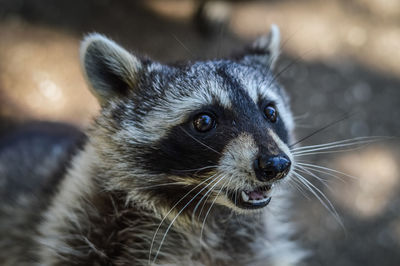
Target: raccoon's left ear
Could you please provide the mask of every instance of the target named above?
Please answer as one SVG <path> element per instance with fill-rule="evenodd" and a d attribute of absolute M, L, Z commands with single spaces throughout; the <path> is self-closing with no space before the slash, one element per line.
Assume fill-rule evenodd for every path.
<path fill-rule="evenodd" d="M 142 63 L 139 59 L 111 40 L 100 34 L 95 33 L 86 36 L 81 45 L 80 54 L 81 63 L 87 79 L 91 86 L 92 92 L 98 99 L 102 105 L 106 103 L 111 99 L 115 97 L 119 97 L 127 94 L 132 89 L 134 89 L 137 84 L 142 67 Z"/>
<path fill-rule="evenodd" d="M 256 40 L 245 50 L 245 54 L 242 60 L 251 62 L 255 62 L 263 64 L 269 68 L 273 68 L 279 56 L 280 52 L 280 33 L 279 29 L 277 25 L 273 24 L 271 26 L 269 34 L 262 36 Z"/>

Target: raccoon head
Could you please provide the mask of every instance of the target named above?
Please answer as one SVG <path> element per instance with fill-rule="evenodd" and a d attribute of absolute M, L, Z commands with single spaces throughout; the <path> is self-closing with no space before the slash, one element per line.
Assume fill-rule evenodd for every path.
<path fill-rule="evenodd" d="M 201 201 L 208 203 L 214 202 L 240 212 L 262 208 L 269 204 L 273 187 L 276 183 L 289 178 L 294 160 L 287 145 L 292 138 L 293 124 L 288 99 L 283 89 L 275 80 L 272 70 L 279 53 L 279 29 L 272 25 L 269 35 L 261 37 L 245 49 L 241 55 L 233 58 L 189 63 L 182 65 L 167 65 L 133 55 L 102 35 L 92 34 L 86 37 L 81 46 L 81 60 L 84 72 L 94 94 L 101 104 L 102 110 L 91 133 L 91 141 L 101 156 L 102 174 L 108 189 L 125 190 L 134 201 L 170 208 L 179 204 L 190 209 L 197 208 Z"/>

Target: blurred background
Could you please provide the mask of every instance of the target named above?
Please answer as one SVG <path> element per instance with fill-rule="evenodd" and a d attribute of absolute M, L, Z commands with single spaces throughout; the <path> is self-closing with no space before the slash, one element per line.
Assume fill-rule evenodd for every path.
<path fill-rule="evenodd" d="M 78 53 L 79 42 L 84 34 L 95 31 L 105 34 L 135 52 L 147 55 L 162 62 L 213 58 L 229 55 L 256 37 L 267 32 L 272 22 L 280 26 L 282 37 L 282 56 L 277 67 L 280 82 L 286 87 L 292 99 L 292 107 L 298 126 L 296 133 L 299 139 L 350 112 L 355 115 L 307 139 L 303 145 L 311 145 L 364 136 L 399 136 L 400 120 L 400 0 L 292 0 L 238 1 L 154 0 L 88 0 L 84 1 L 70 0 L 0 0 L 0 103 L 1 129 L 6 130 L 14 124 L 32 120 L 64 121 L 85 129 L 100 108 L 89 92 L 80 71 Z M 299 225 L 297 239 L 314 253 L 303 265 L 400 265 L 400 143 L 397 137 L 340 153 L 307 155 L 301 160 L 344 172 L 357 178 L 352 178 L 332 172 L 341 178 L 325 175 L 327 185 L 323 185 L 312 176 L 308 178 L 328 196 L 341 218 L 344 227 L 331 215 L 313 195 L 296 192 L 293 209 Z"/>

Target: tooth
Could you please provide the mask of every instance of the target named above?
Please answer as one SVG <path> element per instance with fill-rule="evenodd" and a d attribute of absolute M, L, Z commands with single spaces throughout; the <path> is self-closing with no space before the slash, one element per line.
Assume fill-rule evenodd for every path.
<path fill-rule="evenodd" d="M 266 198 L 258 200 L 252 200 L 254 199 L 248 200 L 248 202 L 253 204 L 262 203 L 266 202 L 270 200 L 269 197 Z"/>
<path fill-rule="evenodd" d="M 249 200 L 249 196 L 243 191 L 242 190 L 241 194 L 243 201 L 248 202 Z"/>

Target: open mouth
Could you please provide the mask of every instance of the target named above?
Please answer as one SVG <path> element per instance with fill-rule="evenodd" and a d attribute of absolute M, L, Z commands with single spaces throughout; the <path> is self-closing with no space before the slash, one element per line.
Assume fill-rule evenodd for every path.
<path fill-rule="evenodd" d="M 262 208 L 266 206 L 270 203 L 271 199 L 270 193 L 271 185 L 266 186 L 258 187 L 253 190 L 240 190 L 235 192 L 231 191 L 228 191 L 229 199 L 238 207 L 244 209 L 257 209 Z"/>

